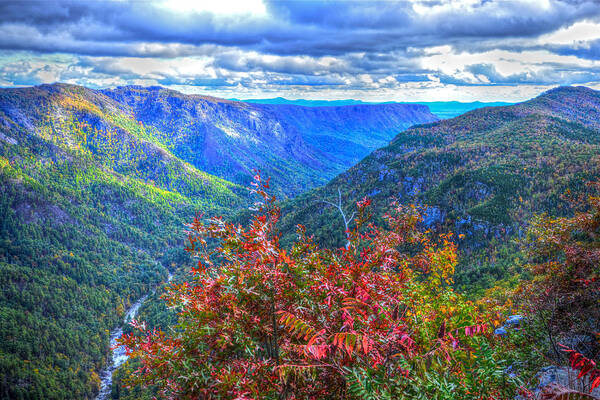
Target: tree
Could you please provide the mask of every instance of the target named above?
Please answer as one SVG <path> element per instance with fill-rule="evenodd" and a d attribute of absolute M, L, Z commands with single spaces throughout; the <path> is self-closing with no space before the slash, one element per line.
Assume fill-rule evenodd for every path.
<path fill-rule="evenodd" d="M 344 225 L 344 231 L 346 238 L 346 249 L 351 245 L 351 241 L 349 236 L 350 232 L 350 228 L 349 225 L 353 219 L 356 214 L 355 210 L 348 218 L 342 204 L 342 200 L 341 191 L 338 186 L 338 199 L 337 204 L 326 200 L 322 200 L 322 202 L 332 206 L 336 208 L 339 212 L 342 218 Z"/>
<path fill-rule="evenodd" d="M 206 223 L 198 216 L 189 227 L 189 252 L 199 259 L 192 282 L 172 285 L 166 298 L 168 305 L 179 310 L 179 323 L 170 332 L 148 331 L 143 323 L 133 322 L 137 331 L 122 338 L 120 344 L 141 360 L 142 366 L 131 379 L 131 384 L 157 385 L 165 398 L 309 399 L 420 398 L 426 399 L 499 398 L 511 390 L 494 349 L 490 328 L 491 317 L 453 291 L 451 286 L 456 257 L 456 247 L 450 234 L 435 237 L 416 228 L 421 218 L 415 208 L 394 204 L 392 212 L 385 216 L 386 229 L 369 225 L 368 200 L 358 202 L 355 228 L 348 232 L 349 246 L 335 250 L 320 249 L 302 227 L 298 226 L 298 240 L 289 251 L 280 247 L 276 227 L 280 214 L 274 198 L 267 193 L 268 185 L 257 174 L 252 191 L 260 196 L 255 215 L 247 228 L 212 217 Z M 210 237 L 220 243 L 213 251 L 207 241 Z"/>
<path fill-rule="evenodd" d="M 538 216 L 533 220 L 527 236 L 526 246 L 531 262 L 528 267 L 532 279 L 521 284 L 517 292 L 518 305 L 530 316 L 532 323 L 542 325 L 550 353 L 555 362 L 560 362 L 565 354 L 569 354 L 571 368 L 582 370 L 578 378 L 588 377 L 590 389 L 600 386 L 600 370 L 594 366 L 600 361 L 600 347 L 597 340 L 600 309 L 600 196 L 590 196 L 587 202 L 575 201 L 574 209 L 582 209 L 581 205 L 587 204 L 588 211 L 578 212 L 572 218 L 555 218 L 544 215 Z"/>

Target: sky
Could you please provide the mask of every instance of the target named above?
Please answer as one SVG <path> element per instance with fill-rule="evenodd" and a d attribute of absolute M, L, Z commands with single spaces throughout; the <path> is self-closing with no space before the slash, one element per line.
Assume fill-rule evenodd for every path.
<path fill-rule="evenodd" d="M 158 85 L 189 93 L 198 93 L 227 98 L 356 99 L 367 101 L 521 101 L 558 85 L 583 85 L 600 90 L 600 0 L 487 0 L 345 1 L 201 0 L 112 1 L 48 0 L 41 2 L 0 0 L 0 87 L 14 87 L 63 82 L 99 88 L 127 85 Z"/>

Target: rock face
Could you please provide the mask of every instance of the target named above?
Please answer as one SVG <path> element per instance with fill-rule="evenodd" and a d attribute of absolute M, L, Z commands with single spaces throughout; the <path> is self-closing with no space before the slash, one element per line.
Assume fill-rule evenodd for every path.
<path fill-rule="evenodd" d="M 589 392 L 590 383 L 588 378 L 579 379 L 577 378 L 579 371 L 567 367 L 549 366 L 541 369 L 537 376 L 539 383 L 533 392 L 539 397 L 544 391 L 549 389 L 553 385 L 558 385 L 562 387 L 581 392 L 587 393 L 596 398 L 600 398 L 600 387 L 596 388 L 593 391 Z"/>

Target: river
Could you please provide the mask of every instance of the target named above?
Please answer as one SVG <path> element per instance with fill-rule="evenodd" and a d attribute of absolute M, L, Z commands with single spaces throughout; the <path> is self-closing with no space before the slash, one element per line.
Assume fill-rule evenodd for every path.
<path fill-rule="evenodd" d="M 110 397 L 113 375 L 113 373 L 128 359 L 124 347 L 119 347 L 112 350 L 112 362 L 107 367 L 103 369 L 100 375 L 101 383 L 100 391 L 95 400 L 106 400 Z M 148 298 L 149 294 L 147 294 L 135 302 L 127 311 L 123 320 L 123 323 L 111 332 L 110 337 L 110 345 L 112 349 L 116 344 L 117 339 L 122 336 L 124 326 L 130 322 L 136 316 L 139 309 L 144 302 Z M 168 281 L 169 283 L 173 276 L 170 271 L 168 277 Z"/>

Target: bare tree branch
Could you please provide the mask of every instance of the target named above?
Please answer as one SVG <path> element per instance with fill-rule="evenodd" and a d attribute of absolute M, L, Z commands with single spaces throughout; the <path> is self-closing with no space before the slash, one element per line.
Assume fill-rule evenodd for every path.
<path fill-rule="evenodd" d="M 321 202 L 328 204 L 338 209 L 342 217 L 344 225 L 345 230 L 344 231 L 346 238 L 346 248 L 350 247 L 349 226 L 350 222 L 352 221 L 355 215 L 355 211 L 347 218 L 346 214 L 343 209 L 341 195 L 341 191 L 338 186 L 338 200 L 337 204 L 323 199 Z"/>

